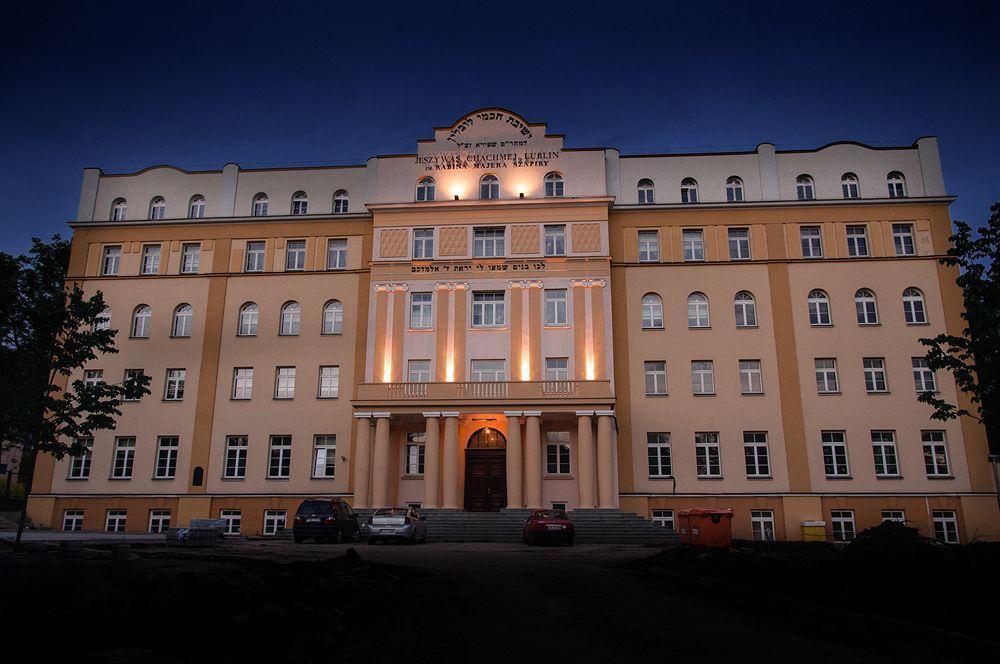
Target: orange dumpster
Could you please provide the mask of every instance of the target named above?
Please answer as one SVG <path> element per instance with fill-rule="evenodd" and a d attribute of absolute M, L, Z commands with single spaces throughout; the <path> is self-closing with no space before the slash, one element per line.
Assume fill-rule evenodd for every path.
<path fill-rule="evenodd" d="M 732 538 L 732 527 L 733 509 L 691 509 L 678 512 L 680 531 L 680 538 L 682 543 L 691 545 L 718 548 L 727 548 L 731 546 Z"/>

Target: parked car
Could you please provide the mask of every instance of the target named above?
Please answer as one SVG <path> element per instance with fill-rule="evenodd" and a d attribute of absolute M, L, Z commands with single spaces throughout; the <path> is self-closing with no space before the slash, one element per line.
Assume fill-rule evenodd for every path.
<path fill-rule="evenodd" d="M 293 538 L 295 543 L 300 543 L 310 537 L 319 542 L 358 542 L 361 538 L 361 529 L 357 515 L 351 507 L 341 499 L 326 500 L 322 499 L 309 499 L 301 503 L 294 518 L 293 527 Z"/>
<path fill-rule="evenodd" d="M 525 523 L 523 529 L 523 539 L 526 544 L 531 545 L 543 542 L 555 542 L 573 546 L 575 535 L 575 527 L 564 510 L 534 510 Z"/>
<path fill-rule="evenodd" d="M 376 510 L 369 519 L 366 527 L 369 543 L 374 544 L 379 540 L 386 541 L 394 540 L 407 542 L 412 545 L 415 541 L 426 542 L 427 532 L 426 518 L 419 515 L 414 508 L 405 507 L 401 508 L 383 508 Z"/>

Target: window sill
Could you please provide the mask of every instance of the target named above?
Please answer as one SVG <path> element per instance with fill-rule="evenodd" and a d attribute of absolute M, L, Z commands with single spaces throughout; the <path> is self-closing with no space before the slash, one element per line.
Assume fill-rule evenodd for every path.
<path fill-rule="evenodd" d="M 151 481 L 158 482 L 173 481 L 177 479 L 176 476 L 172 477 L 157 477 L 153 476 L 155 477 L 150 477 Z"/>
<path fill-rule="evenodd" d="M 188 339 L 192 338 L 191 335 L 169 335 L 168 339 Z"/>
<path fill-rule="evenodd" d="M 867 391 L 866 389 L 866 394 L 871 395 L 887 395 L 891 394 L 891 391 L 886 390 L 880 391 Z"/>
<path fill-rule="evenodd" d="M 65 477 L 66 481 L 71 482 L 80 482 L 87 481 L 91 478 L 87 477 Z"/>
<path fill-rule="evenodd" d="M 646 393 L 645 396 L 648 397 L 652 397 L 656 398 L 661 397 L 666 397 L 669 395 L 666 393 Z"/>
<path fill-rule="evenodd" d="M 720 481 L 725 478 L 722 476 L 699 476 L 695 478 L 700 481 L 702 480 L 713 481 Z"/>
<path fill-rule="evenodd" d="M 255 338 L 259 335 L 253 334 L 238 334 L 237 333 L 236 338 Z"/>
<path fill-rule="evenodd" d="M 741 392 L 741 396 L 765 396 L 765 392 Z"/>
<path fill-rule="evenodd" d="M 429 333 L 434 332 L 434 327 L 408 327 L 406 331 L 413 333 Z"/>
<path fill-rule="evenodd" d="M 710 326 L 692 326 L 688 325 L 687 329 L 692 330 L 710 330 L 713 328 L 709 325 Z"/>
<path fill-rule="evenodd" d="M 133 479 L 130 477 L 109 477 L 108 480 L 114 482 L 119 482 L 130 481 Z"/>
<path fill-rule="evenodd" d="M 810 327 L 815 328 L 833 328 L 834 326 L 832 323 L 828 324 L 816 324 L 810 323 Z"/>
<path fill-rule="evenodd" d="M 551 325 L 547 324 L 543 326 L 543 329 L 548 330 L 568 330 L 572 327 L 567 324 L 555 325 Z"/>
<path fill-rule="evenodd" d="M 220 480 L 224 482 L 240 482 L 245 481 L 246 477 L 221 477 Z"/>
<path fill-rule="evenodd" d="M 692 396 L 697 397 L 713 397 L 717 396 L 717 394 L 713 392 L 714 393 L 692 393 Z"/>
<path fill-rule="evenodd" d="M 161 399 L 162 404 L 163 403 L 182 403 L 184 399 Z"/>
<path fill-rule="evenodd" d="M 467 329 L 471 332 L 484 331 L 508 331 L 509 327 L 505 325 L 500 326 L 473 326 Z"/>
<path fill-rule="evenodd" d="M 295 397 L 272 397 L 272 401 L 293 401 Z"/>
<path fill-rule="evenodd" d="M 571 480 L 575 479 L 573 475 L 569 474 L 545 474 L 542 479 L 549 480 Z"/>
<path fill-rule="evenodd" d="M 759 329 L 759 325 L 737 325 L 736 328 L 738 330 L 745 329 L 750 330 L 755 329 Z"/>
<path fill-rule="evenodd" d="M 249 398 L 240 398 L 230 397 L 229 401 L 234 402 L 249 402 L 253 399 Z"/>
<path fill-rule="evenodd" d="M 746 480 L 753 481 L 772 481 L 774 478 L 770 475 L 756 475 L 754 476 L 747 476 Z"/>
<path fill-rule="evenodd" d="M 331 401 L 335 401 L 339 399 L 339 395 L 335 396 L 316 396 L 317 400 Z"/>
<path fill-rule="evenodd" d="M 287 482 L 291 479 L 288 477 L 265 477 L 265 481 L 274 481 Z"/>
<path fill-rule="evenodd" d="M 876 480 L 900 480 L 904 479 L 902 475 L 880 475 L 876 474 Z"/>
<path fill-rule="evenodd" d="M 644 331 L 664 331 L 665 328 L 662 326 L 658 327 L 642 327 L 641 329 Z"/>
<path fill-rule="evenodd" d="M 332 481 L 336 479 L 335 476 L 311 476 L 309 480 L 316 481 Z"/>
<path fill-rule="evenodd" d="M 906 323 L 907 328 L 908 327 L 919 327 L 928 326 L 931 324 L 928 322 L 916 322 L 914 323 Z"/>
<path fill-rule="evenodd" d="M 409 474 L 404 473 L 400 477 L 401 480 L 424 480 L 424 474 Z"/>
<path fill-rule="evenodd" d="M 849 476 L 825 476 L 826 480 L 834 481 L 853 480 L 853 476 L 847 475 Z"/>
<path fill-rule="evenodd" d="M 666 476 L 650 476 L 647 478 L 651 481 L 675 481 L 675 477 L 671 475 Z"/>
<path fill-rule="evenodd" d="M 927 478 L 929 480 L 951 480 L 955 479 L 955 476 L 951 475 L 928 475 Z"/>
<path fill-rule="evenodd" d="M 331 337 L 342 336 L 344 332 L 321 332 L 321 336 L 326 337 Z"/>
<path fill-rule="evenodd" d="M 817 392 L 818 397 L 819 396 L 838 396 L 844 394 L 840 391 L 827 391 L 823 392 Z"/>
<path fill-rule="evenodd" d="M 858 323 L 858 326 L 868 328 L 880 327 L 883 325 L 880 323 Z"/>

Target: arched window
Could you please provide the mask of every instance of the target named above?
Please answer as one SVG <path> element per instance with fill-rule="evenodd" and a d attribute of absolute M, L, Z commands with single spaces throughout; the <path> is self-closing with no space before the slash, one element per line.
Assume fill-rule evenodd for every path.
<path fill-rule="evenodd" d="M 165 200 L 162 196 L 157 196 L 152 199 L 150 203 L 148 218 L 152 220 L 156 220 L 163 219 L 165 215 L 165 211 L 166 207 Z"/>
<path fill-rule="evenodd" d="M 681 183 L 681 203 L 698 203 L 698 186 L 696 180 L 692 178 L 684 178 Z"/>
<path fill-rule="evenodd" d="M 925 305 L 923 296 L 920 290 L 911 287 L 904 290 L 903 295 L 903 301 L 904 319 L 907 324 L 915 325 L 927 323 L 927 318 Z"/>
<path fill-rule="evenodd" d="M 434 178 L 430 177 L 423 177 L 418 180 L 416 187 L 416 191 L 415 200 L 418 202 L 434 201 L 436 187 Z"/>
<path fill-rule="evenodd" d="M 259 216 L 267 216 L 269 199 L 266 193 L 261 192 L 254 196 L 252 206 L 252 216 L 258 217 Z"/>
<path fill-rule="evenodd" d="M 175 309 L 173 319 L 171 336 L 176 337 L 191 337 L 193 318 L 193 308 L 187 304 L 181 304 Z"/>
<path fill-rule="evenodd" d="M 545 197 L 560 197 L 564 196 L 564 179 L 562 175 L 556 172 L 550 172 L 544 176 L 544 189 Z"/>
<path fill-rule="evenodd" d="M 190 199 L 189 206 L 189 212 L 188 217 L 193 219 L 202 218 L 205 216 L 205 198 L 201 195 L 195 195 Z"/>
<path fill-rule="evenodd" d="M 332 300 L 324 306 L 323 315 L 323 325 L 322 334 L 338 334 L 342 333 L 343 321 L 343 306 L 341 302 L 337 300 Z"/>
<path fill-rule="evenodd" d="M 473 433 L 468 440 L 467 447 L 470 449 L 501 449 L 506 447 L 506 439 L 502 433 L 494 428 L 486 427 Z"/>
<path fill-rule="evenodd" d="M 653 181 L 649 179 L 642 179 L 638 181 L 637 190 L 639 204 L 654 204 L 655 200 L 654 189 L 655 189 Z"/>
<path fill-rule="evenodd" d="M 843 198 L 848 199 L 852 199 L 859 198 L 859 183 L 857 175 L 850 172 L 842 174 L 842 188 Z"/>
<path fill-rule="evenodd" d="M 687 300 L 688 310 L 688 328 L 706 328 L 710 326 L 708 298 L 702 293 L 696 292 L 689 295 Z"/>
<path fill-rule="evenodd" d="M 130 337 L 135 338 L 148 338 L 150 329 L 152 311 L 149 306 L 144 304 L 136 307 L 133 313 L 132 322 L 130 332 Z"/>
<path fill-rule="evenodd" d="M 757 327 L 756 305 L 754 296 L 749 291 L 739 291 L 734 298 L 734 306 L 736 325 L 739 328 L 752 327 Z"/>
<path fill-rule="evenodd" d="M 641 303 L 642 329 L 661 329 L 664 327 L 663 320 L 663 311 L 662 300 L 660 296 L 654 293 L 648 293 L 642 297 Z"/>
<path fill-rule="evenodd" d="M 827 294 L 821 290 L 817 289 L 809 292 L 808 297 L 808 311 L 810 324 L 816 326 L 824 326 L 832 324 L 830 304 Z"/>
<path fill-rule="evenodd" d="M 349 198 L 347 190 L 340 189 L 334 193 L 333 202 L 333 214 L 346 214 L 348 211 Z"/>
<path fill-rule="evenodd" d="M 110 221 L 124 221 L 127 208 L 127 201 L 123 198 L 115 198 L 112 204 L 110 216 Z"/>
<path fill-rule="evenodd" d="M 876 298 L 873 292 L 869 289 L 859 289 L 855 294 L 855 298 L 857 321 L 859 325 L 873 325 L 878 324 L 878 319 Z"/>
<path fill-rule="evenodd" d="M 298 191 L 292 196 L 291 207 L 291 215 L 305 215 L 308 211 L 308 197 L 305 191 Z"/>
<path fill-rule="evenodd" d="M 480 179 L 480 199 L 498 199 L 500 195 L 499 192 L 499 180 L 495 175 L 487 174 Z"/>
<path fill-rule="evenodd" d="M 257 332 L 259 320 L 259 314 L 258 305 L 252 302 L 247 302 L 240 308 L 237 334 L 240 336 L 255 336 Z"/>
<path fill-rule="evenodd" d="M 796 182 L 796 191 L 798 200 L 811 200 L 815 199 L 815 195 L 814 182 L 812 177 L 806 174 L 802 174 L 797 177 Z"/>
<path fill-rule="evenodd" d="M 285 304 L 281 310 L 279 330 L 279 335 L 299 335 L 301 313 L 301 306 L 296 302 L 292 301 Z"/>
<path fill-rule="evenodd" d="M 95 321 L 93 327 L 94 331 L 110 329 L 112 313 L 112 309 L 106 306 L 102 311 L 100 315 Z"/>
<path fill-rule="evenodd" d="M 890 198 L 899 198 L 906 197 L 905 179 L 902 173 L 898 171 L 893 171 L 887 174 L 887 180 L 888 194 Z"/>
<path fill-rule="evenodd" d="M 744 201 L 744 192 L 742 179 L 736 176 L 730 176 L 726 182 L 726 194 L 728 202 L 740 202 Z"/>

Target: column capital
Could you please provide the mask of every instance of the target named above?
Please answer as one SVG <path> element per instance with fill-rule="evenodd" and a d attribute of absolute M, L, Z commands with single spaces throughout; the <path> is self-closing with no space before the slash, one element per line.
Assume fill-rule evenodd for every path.
<path fill-rule="evenodd" d="M 374 285 L 373 290 L 374 293 L 382 292 L 407 291 L 409 287 L 407 283 L 380 283 Z"/>
<path fill-rule="evenodd" d="M 605 287 L 606 283 L 604 279 L 589 279 L 575 279 L 571 281 L 571 287 L 578 287 L 589 288 L 598 287 Z"/>
<path fill-rule="evenodd" d="M 575 412 L 576 416 L 580 417 L 583 416 L 593 416 L 598 413 L 592 410 L 580 410 Z"/>
<path fill-rule="evenodd" d="M 352 415 L 358 419 L 370 419 L 374 414 L 370 412 L 356 412 Z"/>
<path fill-rule="evenodd" d="M 523 415 L 527 417 L 539 417 L 542 415 L 542 411 L 523 411 Z"/>
<path fill-rule="evenodd" d="M 377 418 L 390 418 L 392 414 L 391 412 L 372 412 L 370 417 Z"/>
<path fill-rule="evenodd" d="M 457 418 L 461 414 L 457 411 L 443 411 L 440 413 L 441 417 L 450 418 Z"/>
<path fill-rule="evenodd" d="M 522 289 L 543 288 L 544 284 L 542 280 L 512 280 L 508 282 L 508 289 L 513 289 L 518 288 Z"/>
<path fill-rule="evenodd" d="M 424 412 L 423 411 L 422 416 L 426 418 L 438 418 L 442 416 L 442 412 Z"/>
<path fill-rule="evenodd" d="M 438 290 L 447 290 L 451 291 L 460 290 L 470 290 L 469 282 L 437 282 L 434 287 Z"/>
<path fill-rule="evenodd" d="M 523 411 L 503 411 L 503 414 L 507 417 L 519 417 L 523 415 Z"/>
<path fill-rule="evenodd" d="M 595 415 L 600 416 L 614 416 L 616 411 L 612 410 L 597 410 L 596 412 L 595 410 Z"/>

